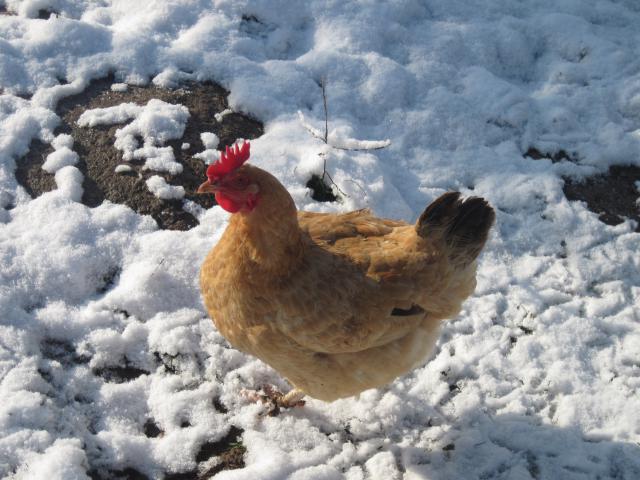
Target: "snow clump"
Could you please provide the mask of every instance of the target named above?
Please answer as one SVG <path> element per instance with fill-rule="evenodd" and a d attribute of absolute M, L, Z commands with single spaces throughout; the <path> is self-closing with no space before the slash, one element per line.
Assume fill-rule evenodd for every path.
<path fill-rule="evenodd" d="M 180 199 L 184 197 L 185 191 L 182 186 L 177 186 L 169 185 L 163 177 L 155 175 L 145 180 L 149 191 L 159 198 L 164 200 L 173 199 Z"/>
<path fill-rule="evenodd" d="M 116 131 L 115 147 L 123 152 L 123 160 L 130 161 L 137 159 L 146 159 L 144 168 L 157 171 L 166 172 L 174 175 L 182 172 L 182 165 L 176 162 L 172 147 L 163 147 L 167 141 L 181 138 L 184 132 L 189 115 L 188 109 L 182 105 L 175 105 L 156 99 L 150 99 L 146 106 L 139 106 L 133 103 L 127 103 L 112 107 L 94 109 L 85 111 L 78 120 L 78 125 L 92 127 L 98 125 L 111 125 L 121 123 L 133 119 L 130 123 Z M 144 146 L 140 147 L 138 138 L 142 138 Z"/>

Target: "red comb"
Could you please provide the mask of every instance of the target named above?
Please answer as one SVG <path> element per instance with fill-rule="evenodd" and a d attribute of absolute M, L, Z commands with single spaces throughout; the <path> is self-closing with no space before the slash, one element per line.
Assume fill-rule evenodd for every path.
<path fill-rule="evenodd" d="M 220 159 L 209 166 L 206 173 L 210 182 L 221 178 L 240 167 L 245 162 L 249 159 L 250 153 L 250 142 L 244 142 L 241 146 L 237 144 L 230 148 L 227 145 L 226 151 L 221 153 Z"/>

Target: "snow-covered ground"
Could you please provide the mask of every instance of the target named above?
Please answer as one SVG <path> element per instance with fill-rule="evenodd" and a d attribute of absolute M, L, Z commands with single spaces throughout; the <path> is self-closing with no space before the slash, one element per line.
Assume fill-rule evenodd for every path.
<path fill-rule="evenodd" d="M 232 425 L 242 429 L 246 468 L 220 472 L 219 479 L 640 479 L 640 236 L 631 220 L 614 227 L 603 224 L 581 203 L 565 199 L 562 176 L 580 178 L 616 164 L 640 164 L 640 3 L 636 0 L 395 0 L 375 2 L 254 0 L 0 0 L 11 14 L 0 17 L 0 477 L 20 479 L 76 479 L 131 468 L 151 478 L 194 469 L 200 445 L 224 437 Z M 230 90 L 230 108 L 254 115 L 265 123 L 265 134 L 252 143 L 252 161 L 280 177 L 301 209 L 344 211 L 369 205 L 378 215 L 413 221 L 430 201 L 448 189 L 483 196 L 497 209 L 497 223 L 479 266 L 478 289 L 457 319 L 447 322 L 432 361 L 389 386 L 330 404 L 310 400 L 305 407 L 274 418 L 258 418 L 259 406 L 246 403 L 238 392 L 268 382 L 286 386 L 271 368 L 230 348 L 205 316 L 196 280 L 200 263 L 224 229 L 229 216 L 218 208 L 199 212 L 200 226 L 185 232 L 159 230 L 152 219 L 107 201 L 93 210 L 81 204 L 81 177 L 71 139 L 56 137 L 56 102 L 113 72 L 117 91 L 149 82 L 170 88 L 186 80 L 215 80 Z M 34 138 L 57 147 L 47 161 L 59 188 L 32 200 L 17 183 L 13 171 Z M 328 150 L 299 120 L 322 132 L 324 126 L 321 81 L 327 84 L 330 138 L 391 141 L 390 147 L 368 151 Z M 325 152 L 329 171 L 346 196 L 341 203 L 316 203 L 304 186 L 311 174 L 322 172 L 321 152 Z M 122 150 L 133 156 L 151 106 L 127 113 Z M 522 155 L 530 146 L 544 152 L 569 151 L 578 161 L 533 160 Z M 137 372 L 129 382 L 109 382 L 109 373 L 125 366 Z M 146 436 L 144 426 L 151 418 L 164 435 Z M 41 8 L 58 12 L 46 20 L 36 18 Z M 162 149 L 153 137 L 146 148 Z M 159 162 L 171 167 L 173 154 Z"/>

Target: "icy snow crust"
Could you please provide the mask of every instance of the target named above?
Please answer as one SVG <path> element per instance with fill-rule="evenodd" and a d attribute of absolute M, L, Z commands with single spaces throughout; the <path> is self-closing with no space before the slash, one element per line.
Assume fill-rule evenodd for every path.
<path fill-rule="evenodd" d="M 553 479 L 640 478 L 640 255 L 640 238 L 630 221 L 614 227 L 604 225 L 580 203 L 569 203 L 563 195 L 561 174 L 579 177 L 622 163 L 640 165 L 640 6 L 636 1 L 542 0 L 335 2 L 233 1 L 155 1 L 5 0 L 6 7 L 19 16 L 0 16 L 0 219 L 0 477 L 22 479 L 87 479 L 87 472 L 134 468 L 152 478 L 193 469 L 200 444 L 222 438 L 233 424 L 243 429 L 246 469 L 220 472 L 219 479 Z M 229 215 L 217 208 L 198 212 L 201 225 L 188 231 L 159 231 L 152 219 L 107 201 L 93 210 L 81 205 L 81 175 L 65 151 L 71 144 L 59 140 L 55 158 L 57 190 L 32 200 L 16 183 L 13 170 L 33 139 L 54 142 L 55 103 L 111 71 L 121 83 L 174 85 L 186 79 L 220 81 L 230 92 L 230 109 L 254 113 L 266 123 L 266 135 L 252 142 L 252 161 L 278 175 L 302 210 L 341 211 L 368 206 L 380 215 L 413 221 L 430 201 L 448 189 L 486 197 L 497 209 L 497 224 L 479 264 L 478 289 L 457 318 L 446 323 L 432 361 L 389 386 L 330 404 L 310 400 L 305 408 L 274 418 L 258 419 L 260 407 L 243 402 L 239 390 L 269 382 L 285 387 L 279 376 L 264 364 L 229 347 L 207 319 L 198 293 L 198 266 L 224 230 Z M 340 151 L 325 147 L 299 123 L 298 109 L 315 129 L 322 130 L 324 119 L 319 81 L 326 78 L 333 138 L 389 139 L 392 145 L 377 151 Z M 323 151 L 333 178 L 347 196 L 342 204 L 314 203 L 304 186 L 311 173 L 321 173 Z M 530 145 L 542 151 L 575 151 L 579 163 L 535 161 L 522 156 Z M 127 363 L 146 373 L 124 383 L 109 382 L 95 372 Z M 146 438 L 142 426 L 151 417 L 165 434 Z M 34 18 L 43 7 L 59 13 L 46 21 Z M 228 413 L 215 411 L 214 397 L 227 407 Z M 159 363 L 158 358 L 171 360 L 175 374 Z"/>

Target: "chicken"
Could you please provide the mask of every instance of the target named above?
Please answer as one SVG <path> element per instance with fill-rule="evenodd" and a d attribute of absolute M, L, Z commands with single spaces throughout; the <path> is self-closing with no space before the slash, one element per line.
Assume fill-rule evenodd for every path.
<path fill-rule="evenodd" d="M 415 225 L 376 217 L 367 209 L 341 214 L 332 214 L 297 211 L 293 200 L 281 183 L 270 173 L 244 162 L 249 158 L 249 143 L 226 151 L 207 171 L 208 180 L 200 186 L 198 193 L 214 193 L 219 205 L 233 213 L 224 234 L 208 255 L 201 269 L 200 280 L 204 303 L 218 330 L 233 346 L 266 362 L 286 378 L 295 388 L 281 401 L 284 406 L 295 405 L 304 394 L 325 401 L 351 396 L 371 388 L 382 386 L 426 362 L 437 340 L 441 321 L 458 314 L 462 303 L 475 289 L 476 260 L 485 243 L 495 217 L 494 211 L 484 199 L 473 197 L 462 201 L 458 192 L 446 193 L 428 206 Z"/>

